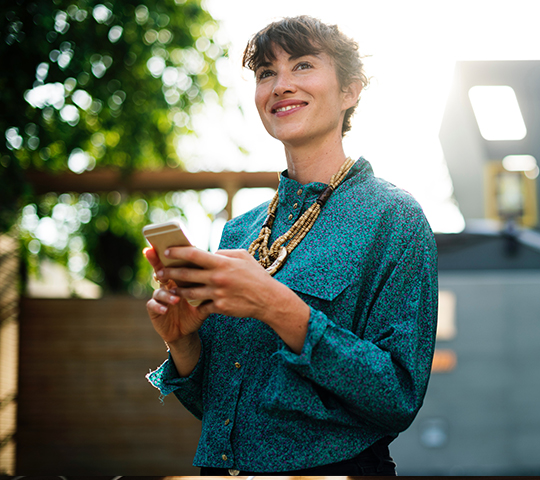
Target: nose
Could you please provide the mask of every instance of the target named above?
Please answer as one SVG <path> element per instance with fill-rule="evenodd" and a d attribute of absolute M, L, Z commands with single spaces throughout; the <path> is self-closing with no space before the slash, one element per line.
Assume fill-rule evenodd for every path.
<path fill-rule="evenodd" d="M 290 76 L 285 73 L 278 73 L 275 77 L 274 87 L 272 91 L 274 95 L 278 97 L 283 95 L 287 93 L 294 93 L 296 90 L 293 80 Z"/>

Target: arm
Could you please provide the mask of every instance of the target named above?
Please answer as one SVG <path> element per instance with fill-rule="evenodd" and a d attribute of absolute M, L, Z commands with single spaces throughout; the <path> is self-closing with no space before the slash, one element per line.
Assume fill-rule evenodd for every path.
<path fill-rule="evenodd" d="M 318 395 L 309 407 L 303 406 L 303 411 L 312 416 L 339 423 L 357 424 L 367 422 L 395 432 L 403 430 L 411 423 L 422 403 L 428 381 L 436 331 L 437 294 L 436 250 L 429 227 L 425 226 L 416 232 L 399 258 L 393 265 L 388 265 L 370 305 L 357 305 L 358 328 L 353 332 L 339 326 L 339 318 L 329 318 L 322 312 L 312 309 L 306 342 L 300 356 L 285 347 L 279 351 L 279 374 L 275 375 L 268 389 L 270 393 L 269 408 L 290 411 L 300 409 L 296 384 L 307 393 L 313 388 Z"/>
<path fill-rule="evenodd" d="M 184 405 L 198 417 L 202 417 L 202 392 L 204 356 L 204 345 L 199 336 L 206 328 L 200 329 L 207 317 L 214 312 L 242 317 L 265 318 L 269 322 L 289 317 L 290 322 L 283 322 L 279 333 L 284 341 L 294 350 L 300 352 L 305 338 L 309 316 L 309 308 L 294 292 L 275 280 L 244 250 L 221 251 L 216 255 L 190 247 L 170 248 L 167 254 L 172 258 L 183 258 L 200 265 L 203 269 L 177 268 L 165 269 L 151 248 L 145 251 L 147 258 L 154 267 L 161 282 L 167 282 L 165 286 L 155 291 L 147 306 L 154 327 L 169 347 L 169 359 L 158 369 L 147 376 L 148 380 L 165 395 L 174 392 Z M 196 308 L 188 304 L 186 299 L 199 299 L 207 301 Z"/>
<path fill-rule="evenodd" d="M 201 351 L 201 345 L 198 330 L 206 318 L 197 308 L 191 306 L 183 299 L 173 294 L 176 285 L 174 282 L 169 281 L 159 289 L 155 290 L 152 298 L 147 304 L 147 309 L 154 328 L 168 346 L 177 371 L 180 377 L 187 377 L 194 369 L 198 361 Z M 146 249 L 144 254 L 155 269 L 161 269 L 162 265 L 153 249 Z"/>
<path fill-rule="evenodd" d="M 204 357 L 204 352 L 198 330 L 206 318 L 184 300 L 171 293 L 177 283 L 170 281 L 154 292 L 153 297 L 147 304 L 147 309 L 151 320 L 156 331 L 162 338 L 169 348 L 169 358 L 156 370 L 145 376 L 154 387 L 158 388 L 164 397 L 173 391 L 191 413 L 201 420 L 203 414 L 202 397 L 202 384 Z M 162 269 L 162 265 L 153 249 L 146 249 L 144 253 L 155 270 Z"/>
<path fill-rule="evenodd" d="M 203 318 L 215 313 L 242 318 L 251 317 L 267 323 L 294 352 L 301 353 L 308 327 L 310 312 L 309 306 L 293 291 L 270 276 L 256 260 L 244 250 L 222 250 L 213 254 L 189 247 L 169 248 L 165 254 L 172 258 L 183 259 L 201 266 L 203 269 L 181 268 L 160 269 L 157 274 L 160 279 L 174 279 L 175 283 L 196 285 L 197 286 L 172 288 L 168 293 L 172 295 L 171 302 L 181 299 L 207 300 L 197 308 Z"/>

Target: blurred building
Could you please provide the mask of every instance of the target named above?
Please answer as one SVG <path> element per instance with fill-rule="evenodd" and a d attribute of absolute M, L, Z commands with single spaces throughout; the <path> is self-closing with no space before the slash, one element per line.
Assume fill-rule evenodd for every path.
<path fill-rule="evenodd" d="M 538 195 L 540 144 L 540 61 L 491 61 L 487 62 L 458 62 L 440 131 L 440 139 L 454 186 L 455 198 L 466 220 L 466 229 L 459 234 L 437 234 L 439 253 L 440 308 L 437 347 L 432 376 L 424 405 L 413 425 L 393 443 L 392 452 L 398 464 L 398 472 L 402 475 L 539 475 L 540 468 L 540 411 L 537 400 L 540 396 L 540 347 L 540 239 L 538 216 Z"/>

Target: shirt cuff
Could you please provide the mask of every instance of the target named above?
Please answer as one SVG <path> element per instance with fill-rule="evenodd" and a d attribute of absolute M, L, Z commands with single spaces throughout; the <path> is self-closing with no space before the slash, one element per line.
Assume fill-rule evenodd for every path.
<path fill-rule="evenodd" d="M 286 363 L 300 367 L 309 367 L 311 364 L 313 353 L 315 348 L 323 336 L 330 322 L 326 315 L 321 312 L 310 307 L 310 316 L 308 325 L 308 329 L 302 350 L 299 354 L 295 354 L 285 343 L 282 349 L 277 352 Z"/>
<path fill-rule="evenodd" d="M 202 375 L 202 351 L 198 361 L 198 362 L 194 369 L 188 377 L 180 377 L 176 368 L 170 352 L 168 359 L 160 366 L 156 370 L 152 371 L 145 376 L 151 385 L 160 390 L 162 396 L 166 396 L 180 388 L 186 387 L 189 389 L 194 383 L 200 383 L 197 381 Z"/>

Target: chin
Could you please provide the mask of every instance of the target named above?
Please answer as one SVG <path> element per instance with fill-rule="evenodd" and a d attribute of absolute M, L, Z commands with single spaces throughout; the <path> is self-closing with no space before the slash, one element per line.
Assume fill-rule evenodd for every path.
<path fill-rule="evenodd" d="M 289 129 L 281 129 L 278 131 L 273 131 L 270 135 L 285 144 L 289 144 L 302 143 L 311 137 L 304 132 L 296 130 Z"/>

